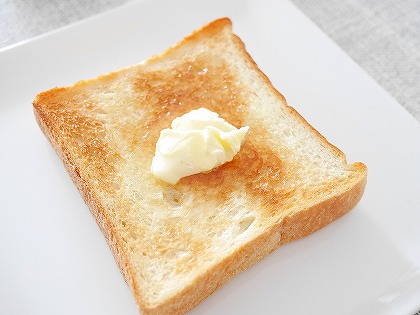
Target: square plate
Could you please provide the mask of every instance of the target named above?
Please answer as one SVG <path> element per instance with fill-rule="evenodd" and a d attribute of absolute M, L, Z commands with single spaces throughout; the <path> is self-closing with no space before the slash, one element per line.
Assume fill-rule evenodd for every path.
<path fill-rule="evenodd" d="M 311 124 L 346 154 L 349 162 L 363 161 L 369 170 L 367 190 L 361 202 L 347 215 L 308 237 L 283 246 L 255 266 L 239 275 L 193 310 L 191 314 L 349 314 L 374 314 L 413 313 L 420 310 L 420 125 L 324 34 L 288 1 L 251 0 L 173 1 L 156 0 L 136 2 L 48 34 L 0 52 L 0 175 L 1 206 L 0 216 L 0 312 L 7 314 L 137 314 L 136 305 L 94 220 L 58 158 L 36 124 L 30 104 L 37 93 L 55 86 L 67 85 L 139 62 L 166 49 L 197 28 L 217 18 L 226 16 L 232 19 L 235 33 L 241 37 L 251 55 L 281 93 Z"/>

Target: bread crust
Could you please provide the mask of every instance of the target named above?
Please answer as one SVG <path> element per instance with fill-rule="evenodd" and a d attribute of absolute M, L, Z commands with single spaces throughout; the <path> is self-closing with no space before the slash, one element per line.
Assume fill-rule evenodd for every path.
<path fill-rule="evenodd" d="M 158 304 L 152 303 L 145 298 L 136 277 L 136 273 L 130 263 L 130 254 L 124 245 L 115 224 L 115 219 L 110 217 L 101 200 L 89 183 L 81 176 L 79 167 L 73 158 L 74 152 L 59 134 L 58 126 L 51 116 L 46 113 L 42 107 L 54 105 L 56 95 L 70 91 L 72 87 L 58 88 L 39 94 L 34 101 L 34 114 L 40 127 L 63 162 L 70 176 L 77 187 L 109 244 L 121 272 L 132 291 L 140 310 L 144 314 L 183 314 L 191 309 L 236 275 L 245 270 L 272 252 L 280 245 L 306 236 L 320 229 L 351 210 L 359 201 L 363 195 L 367 179 L 367 167 L 359 162 L 347 166 L 354 175 L 337 192 L 332 188 L 329 196 L 321 201 L 308 205 L 303 209 L 288 212 L 256 236 L 197 276 L 194 280 L 178 292 Z M 344 153 L 330 143 L 294 109 L 288 105 L 282 94 L 276 90 L 269 79 L 258 67 L 246 50 L 243 42 L 236 35 L 232 35 L 240 52 L 250 68 L 256 71 L 267 87 L 296 121 L 301 125 L 310 130 L 318 139 L 336 158 L 345 164 L 346 160 Z M 224 32 L 231 32 L 232 24 L 228 18 L 222 18 L 206 25 L 160 55 L 153 57 L 147 61 L 148 65 L 158 64 L 161 59 L 169 59 L 185 46 L 192 45 L 203 37 L 210 36 L 220 36 Z M 279 209 L 278 202 L 283 196 L 272 196 L 272 190 L 251 187 L 249 192 L 263 198 L 266 212 L 270 215 Z M 203 180 L 201 175 L 180 181 L 182 185 L 204 185 L 211 177 L 226 176 L 221 169 L 220 173 L 214 172 Z M 97 81 L 116 80 L 117 72 L 95 79 L 78 82 L 75 87 L 87 86 Z M 244 167 L 241 161 L 247 160 L 240 156 L 228 167 Z M 251 150 L 258 151 L 258 147 L 251 147 L 248 142 L 242 151 Z M 101 152 L 105 150 L 101 148 L 94 152 Z M 240 124 L 244 121 L 238 120 L 235 124 Z M 158 121 L 162 117 L 158 117 L 152 121 Z M 152 129 L 152 124 L 145 127 Z M 239 117 L 235 114 L 228 117 Z M 151 150 L 146 146 L 144 150 Z"/>

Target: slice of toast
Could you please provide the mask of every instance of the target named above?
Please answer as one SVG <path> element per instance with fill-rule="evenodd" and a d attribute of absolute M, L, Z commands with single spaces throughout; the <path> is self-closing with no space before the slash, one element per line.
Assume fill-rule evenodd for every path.
<path fill-rule="evenodd" d="M 362 197 L 367 177 L 367 168 L 361 163 L 347 164 L 345 155 L 308 124 L 285 100 L 246 52 L 244 44 L 232 31 L 231 20 L 223 18 L 206 25 L 163 53 L 139 64 L 67 87 L 55 88 L 39 94 L 33 102 L 35 116 L 41 128 L 59 155 L 106 238 L 125 280 L 130 287 L 141 312 L 145 314 L 178 314 L 188 311 L 237 274 L 251 266 L 282 244 L 309 235 L 350 211 Z M 237 127 L 246 126 L 250 127 L 239 153 L 229 162 L 211 171 L 182 178 L 176 185 L 170 185 L 154 177 L 150 169 L 160 131 L 169 127 L 173 119 L 201 106 L 207 108 Z"/>

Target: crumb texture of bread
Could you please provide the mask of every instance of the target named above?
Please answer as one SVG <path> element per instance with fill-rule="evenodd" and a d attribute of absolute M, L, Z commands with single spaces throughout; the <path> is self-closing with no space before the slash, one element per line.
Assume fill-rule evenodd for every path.
<path fill-rule="evenodd" d="M 309 235 L 350 211 L 362 197 L 367 177 L 367 167 L 361 163 L 347 164 L 345 155 L 332 145 L 291 108 L 249 56 L 242 41 L 232 33 L 231 20 L 223 18 L 206 25 L 163 53 L 139 64 L 67 87 L 56 88 L 39 94 L 34 101 L 34 112 L 39 125 L 60 156 L 110 245 L 122 274 L 130 287 L 142 314 L 184 314 L 238 273 L 255 263 L 284 243 Z M 198 174 L 183 178 L 174 186 L 157 180 L 149 170 L 160 131 L 169 127 L 173 119 L 201 106 L 213 111 L 238 128 L 247 124 L 250 128 L 240 151 L 232 161 L 204 174 Z"/>

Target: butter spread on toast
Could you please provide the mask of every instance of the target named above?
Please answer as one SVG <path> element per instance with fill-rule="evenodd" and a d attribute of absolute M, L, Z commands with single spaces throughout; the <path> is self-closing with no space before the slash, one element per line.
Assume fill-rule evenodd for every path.
<path fill-rule="evenodd" d="M 238 129 L 226 121 L 217 114 L 205 108 L 199 108 L 174 119 L 170 128 L 162 130 L 156 145 L 156 151 L 152 163 L 151 170 L 154 175 L 160 179 L 171 184 L 175 184 L 182 178 L 191 175 L 212 170 L 214 168 L 232 160 L 239 151 L 243 140 L 249 128 L 248 126 L 242 127 Z"/>

